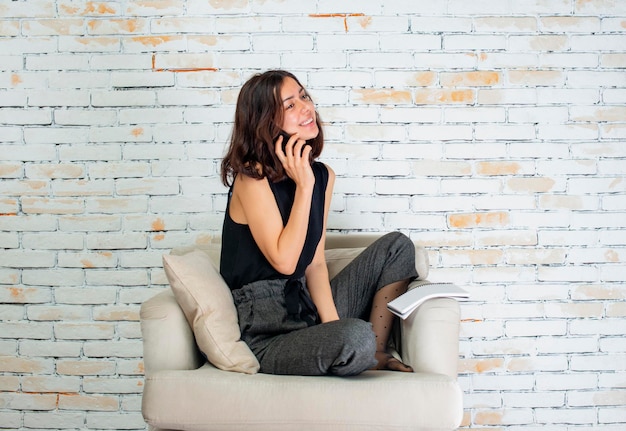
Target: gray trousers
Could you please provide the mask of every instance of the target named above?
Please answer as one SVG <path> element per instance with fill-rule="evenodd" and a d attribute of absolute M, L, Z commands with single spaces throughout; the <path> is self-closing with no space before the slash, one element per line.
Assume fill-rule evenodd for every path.
<path fill-rule="evenodd" d="M 395 232 L 383 236 L 367 248 L 331 280 L 331 287 L 340 320 L 316 325 L 307 315 L 307 304 L 312 304 L 306 288 L 306 280 L 301 278 L 301 313 L 294 313 L 285 292 L 288 280 L 265 280 L 252 283 L 233 291 L 243 341 L 247 343 L 258 359 L 263 373 L 302 375 L 355 375 L 375 366 L 376 341 L 372 326 L 368 321 L 374 296 L 379 289 L 391 283 L 416 277 L 414 245 L 405 235 Z"/>

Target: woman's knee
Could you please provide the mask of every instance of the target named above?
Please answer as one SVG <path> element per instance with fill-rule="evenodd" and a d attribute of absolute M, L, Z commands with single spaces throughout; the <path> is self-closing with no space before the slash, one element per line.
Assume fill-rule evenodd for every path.
<path fill-rule="evenodd" d="M 400 252 L 405 252 L 414 253 L 415 246 L 411 240 L 408 236 L 400 232 L 394 231 L 396 232 L 391 232 L 382 237 L 385 238 L 389 241 L 391 248 Z"/>
<path fill-rule="evenodd" d="M 376 339 L 370 323 L 360 319 L 343 319 L 336 322 L 340 323 L 335 341 L 339 345 L 338 354 L 331 370 L 332 373 L 338 375 L 356 375 L 376 365 L 375 355 L 376 351 Z"/>

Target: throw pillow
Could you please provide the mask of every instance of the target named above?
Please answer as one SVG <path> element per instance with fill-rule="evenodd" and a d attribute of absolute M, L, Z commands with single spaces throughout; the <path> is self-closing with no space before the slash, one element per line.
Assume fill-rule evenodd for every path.
<path fill-rule="evenodd" d="M 190 326 L 193 330 L 199 348 L 213 365 L 223 370 L 253 374 L 259 371 L 259 363 L 245 342 L 241 341 L 237 313 L 230 290 L 207 254 L 196 250 L 181 256 L 163 255 L 164 269 L 177 301 L 183 311 Z"/>

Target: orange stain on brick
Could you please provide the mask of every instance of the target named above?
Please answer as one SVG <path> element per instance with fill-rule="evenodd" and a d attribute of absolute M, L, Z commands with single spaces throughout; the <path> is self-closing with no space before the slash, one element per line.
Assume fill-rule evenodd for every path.
<path fill-rule="evenodd" d="M 135 42 L 141 43 L 142 45 L 155 47 L 168 42 L 172 41 L 174 38 L 170 36 L 138 36 L 131 39 Z M 154 60 L 154 55 L 153 58 Z"/>
<path fill-rule="evenodd" d="M 196 244 L 200 245 L 203 244 L 211 244 L 212 242 L 213 236 L 211 235 L 200 235 L 196 238 L 195 243 Z"/>
<path fill-rule="evenodd" d="M 137 20 L 126 20 L 118 22 L 120 23 L 120 27 L 131 33 L 133 33 L 138 30 L 138 25 Z"/>
<path fill-rule="evenodd" d="M 363 17 L 358 20 L 360 25 L 363 29 L 365 29 L 371 25 L 372 19 L 371 17 Z"/>
<path fill-rule="evenodd" d="M 97 20 L 90 20 L 87 24 L 92 31 L 96 30 L 97 28 L 109 23 L 113 24 L 118 28 L 128 33 L 136 33 L 139 27 L 137 20 L 113 20 L 109 21 Z"/>
<path fill-rule="evenodd" d="M 500 369 L 505 361 L 501 358 L 491 358 L 493 359 L 479 360 L 468 360 L 461 363 L 461 367 L 460 372 L 473 372 L 482 373 L 496 369 Z"/>
<path fill-rule="evenodd" d="M 156 56 L 154 53 L 152 56 L 152 70 L 156 72 L 188 72 L 211 71 L 216 71 L 219 69 L 210 67 L 198 68 L 156 68 Z"/>
<path fill-rule="evenodd" d="M 330 13 L 328 14 L 310 14 L 309 16 L 313 18 L 343 18 L 344 29 L 347 33 L 349 29 L 347 21 L 349 17 L 363 17 L 366 15 L 362 13 Z M 362 27 L 364 28 L 367 27 L 363 25 L 363 18 L 360 21 Z M 369 22 L 366 24 L 369 25 Z"/>
<path fill-rule="evenodd" d="M 165 237 L 165 235 L 163 234 L 156 234 L 158 235 L 154 235 L 153 238 L 156 241 L 162 241 Z"/>
<path fill-rule="evenodd" d="M 506 212 L 486 212 L 484 213 L 474 213 L 452 214 L 449 217 L 449 223 L 451 227 L 456 228 L 490 227 L 503 226 L 507 225 L 509 222 L 509 214 Z"/>
<path fill-rule="evenodd" d="M 28 185 L 31 189 L 38 190 L 45 187 L 46 186 L 46 182 L 42 181 L 32 181 L 28 183 Z"/>
<path fill-rule="evenodd" d="M 95 266 L 92 262 L 86 259 L 82 259 L 84 260 L 81 260 L 81 264 L 82 264 L 84 268 L 94 268 Z"/>
<path fill-rule="evenodd" d="M 96 13 L 101 15 L 106 14 L 116 14 L 116 11 L 112 8 L 106 3 L 102 3 L 88 2 L 84 11 L 91 14 Z"/>
<path fill-rule="evenodd" d="M 520 192 L 546 192 L 552 189 L 556 182 L 556 181 L 550 178 L 544 177 L 540 177 L 534 178 L 527 177 L 529 178 L 513 178 L 507 181 L 507 184 L 512 190 Z"/>
<path fill-rule="evenodd" d="M 24 289 L 15 287 L 11 287 L 9 290 L 12 298 L 19 301 L 24 301 L 25 297 L 24 293 Z"/>
<path fill-rule="evenodd" d="M 497 84 L 500 80 L 500 73 L 493 71 L 473 71 L 469 72 L 463 72 L 442 74 L 441 80 L 443 85 L 448 87 L 463 86 L 491 86 Z"/>
<path fill-rule="evenodd" d="M 157 218 L 152 224 L 151 226 L 153 231 L 164 231 L 165 229 L 165 223 L 163 219 L 159 218 Z"/>
<path fill-rule="evenodd" d="M 138 137 L 144 134 L 144 129 L 140 127 L 139 127 L 132 129 L 131 133 L 133 136 Z"/>
<path fill-rule="evenodd" d="M 621 184 L 623 180 L 621 179 L 623 178 L 617 178 L 609 184 L 609 188 L 612 189 Z"/>
<path fill-rule="evenodd" d="M 360 95 L 363 102 L 379 104 L 396 103 L 411 103 L 411 94 L 407 91 L 401 91 L 389 89 L 365 89 L 363 90 L 356 90 L 355 93 Z"/>
<path fill-rule="evenodd" d="M 23 82 L 21 77 L 17 74 L 12 74 L 11 77 L 11 84 L 14 86 L 16 86 Z"/>
<path fill-rule="evenodd" d="M 475 415 L 475 423 L 479 425 L 497 425 L 502 423 L 503 416 L 503 412 L 477 412 Z"/>
<path fill-rule="evenodd" d="M 433 72 L 420 72 L 414 74 L 414 82 L 421 86 L 428 86 L 433 84 L 435 80 L 436 74 Z"/>
<path fill-rule="evenodd" d="M 518 163 L 514 162 L 479 162 L 477 165 L 477 173 L 483 175 L 510 175 L 518 173 L 522 167 Z"/>
<path fill-rule="evenodd" d="M 435 104 L 470 103 L 474 101 L 474 91 L 470 89 L 457 90 L 445 89 L 421 89 L 416 92 L 415 99 L 415 104 Z"/>
<path fill-rule="evenodd" d="M 608 263 L 609 262 L 618 262 L 620 261 L 620 257 L 618 253 L 614 250 L 609 250 L 605 252 L 604 256 Z"/>

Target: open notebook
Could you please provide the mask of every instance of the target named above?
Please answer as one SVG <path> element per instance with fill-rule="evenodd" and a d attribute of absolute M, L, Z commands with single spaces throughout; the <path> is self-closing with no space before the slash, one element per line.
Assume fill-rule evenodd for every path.
<path fill-rule="evenodd" d="M 408 291 L 394 300 L 390 301 L 387 306 L 390 311 L 403 319 L 405 319 L 420 305 L 425 301 L 432 298 L 441 297 L 446 297 L 458 299 L 465 299 L 469 298 L 469 293 L 452 283 L 433 283 L 418 286 Z"/>

